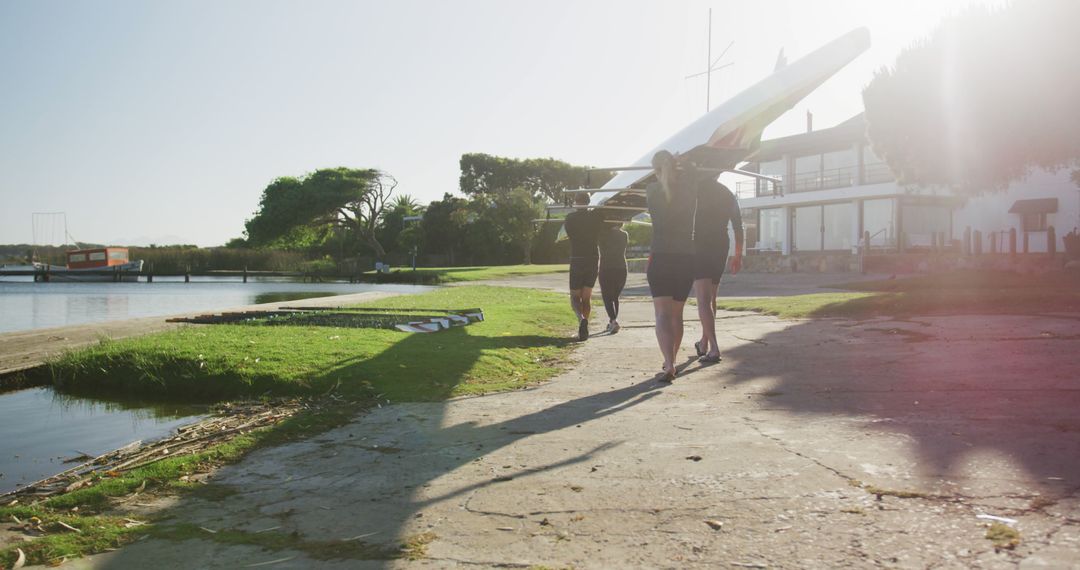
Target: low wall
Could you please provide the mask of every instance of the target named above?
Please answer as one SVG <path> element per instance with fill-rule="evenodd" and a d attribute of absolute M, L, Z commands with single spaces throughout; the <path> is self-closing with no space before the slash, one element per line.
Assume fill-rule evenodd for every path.
<path fill-rule="evenodd" d="M 747 255 L 743 257 L 743 271 L 762 273 L 843 273 L 858 272 L 860 268 L 858 256 L 849 254 L 816 254 L 803 253 L 795 255 L 763 254 Z"/>
<path fill-rule="evenodd" d="M 850 254 L 810 254 L 805 253 L 785 256 L 778 254 L 759 254 L 744 256 L 743 271 L 762 273 L 835 273 L 854 272 L 899 274 L 940 272 L 961 269 L 972 269 L 1006 271 L 1022 273 L 1040 273 L 1062 270 L 1068 261 L 1063 254 L 1051 255 L 1044 253 L 1020 254 L 1013 255 L 1005 254 L 962 255 L 953 253 L 880 254 L 861 256 Z"/>

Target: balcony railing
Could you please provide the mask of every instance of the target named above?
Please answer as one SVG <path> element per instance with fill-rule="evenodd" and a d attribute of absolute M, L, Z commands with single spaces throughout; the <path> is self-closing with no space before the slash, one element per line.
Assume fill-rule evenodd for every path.
<path fill-rule="evenodd" d="M 804 192 L 858 186 L 858 167 L 852 166 L 835 169 L 802 173 L 796 175 L 792 184 L 783 183 L 785 176 L 772 175 L 776 178 L 780 179 L 783 192 Z M 765 197 L 774 195 L 773 184 L 765 181 L 757 180 L 744 180 L 736 182 L 735 194 L 739 198 Z M 885 163 L 873 163 L 864 165 L 863 184 L 875 184 L 895 181 L 895 177 Z"/>
<path fill-rule="evenodd" d="M 897 180 L 886 163 L 878 163 L 869 163 L 864 165 L 864 184 L 873 184 L 891 182 Z"/>

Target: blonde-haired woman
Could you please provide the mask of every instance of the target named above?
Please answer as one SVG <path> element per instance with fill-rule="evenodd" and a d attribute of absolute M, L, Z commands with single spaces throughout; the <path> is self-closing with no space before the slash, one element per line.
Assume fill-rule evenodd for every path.
<path fill-rule="evenodd" d="M 652 222 L 652 242 L 647 274 L 650 290 L 653 300 L 656 323 L 656 337 L 664 360 L 662 381 L 672 382 L 677 374 L 675 361 L 683 337 L 683 309 L 693 283 L 694 252 L 693 241 L 693 227 L 696 198 L 694 172 L 687 164 L 682 170 L 677 156 L 663 149 L 654 155 L 652 163 L 657 175 L 657 181 L 646 186 L 647 203 Z"/>

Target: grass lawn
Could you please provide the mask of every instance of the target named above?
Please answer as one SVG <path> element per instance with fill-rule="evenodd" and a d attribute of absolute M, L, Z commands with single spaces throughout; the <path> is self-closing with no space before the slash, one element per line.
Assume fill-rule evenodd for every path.
<path fill-rule="evenodd" d="M 483 308 L 486 321 L 434 334 L 409 334 L 391 330 L 307 326 L 205 325 L 102 344 L 67 354 L 48 366 L 65 391 L 99 396 L 116 394 L 173 400 L 215 400 L 272 395 L 320 395 L 332 389 L 341 396 L 360 402 L 294 417 L 276 426 L 245 434 L 200 453 L 178 456 L 114 477 L 102 477 L 93 485 L 34 504 L 0 505 L 0 518 L 6 522 L 36 520 L 49 535 L 19 544 L 31 564 L 54 564 L 65 558 L 115 548 L 153 530 L 153 525 L 133 526 L 127 519 L 107 514 L 111 497 L 128 496 L 146 483 L 148 490 L 211 492 L 217 487 L 187 483 L 180 478 L 223 462 L 236 460 L 252 449 L 317 433 L 345 422 L 366 403 L 378 401 L 436 401 L 450 397 L 518 388 L 550 378 L 560 370 L 575 323 L 563 295 L 522 289 L 470 285 L 376 301 L 371 305 L 392 308 Z M 10 568 L 16 560 L 15 546 L 0 547 L 0 568 Z M 60 522 L 79 529 L 78 533 L 64 528 Z"/>
<path fill-rule="evenodd" d="M 554 363 L 565 353 L 574 321 L 562 295 L 516 288 L 465 286 L 375 301 L 371 306 L 394 308 L 483 308 L 487 321 L 434 334 L 410 334 L 384 329 L 309 326 L 213 325 L 185 327 L 176 331 L 110 342 L 70 353 L 48 365 L 56 385 L 65 391 L 85 395 L 119 395 L 191 401 L 210 401 L 242 397 L 316 395 L 332 390 L 348 398 L 364 399 L 376 396 L 394 401 L 432 401 L 454 396 L 517 388 L 552 376 Z"/>
<path fill-rule="evenodd" d="M 378 274 L 371 272 L 364 274 L 371 277 L 378 282 L 394 282 L 434 284 L 508 278 L 519 276 L 554 273 L 568 273 L 568 264 L 545 264 L 543 265 L 517 265 L 433 268 L 419 268 L 414 271 L 410 269 L 395 269 L 387 274 Z"/>
<path fill-rule="evenodd" d="M 833 317 L 862 318 L 885 316 L 1070 312 L 1080 312 L 1080 274 L 1073 272 L 1042 275 L 1023 275 L 1006 272 L 978 271 L 957 271 L 946 273 L 896 279 L 841 284 L 834 286 L 848 291 L 753 299 L 717 299 L 719 309 L 756 311 L 785 318 Z"/>

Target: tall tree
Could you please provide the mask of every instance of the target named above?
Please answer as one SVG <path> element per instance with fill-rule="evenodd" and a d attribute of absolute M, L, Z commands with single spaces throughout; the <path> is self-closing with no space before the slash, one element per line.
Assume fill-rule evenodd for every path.
<path fill-rule="evenodd" d="M 1080 2 L 1069 0 L 1027 0 L 1000 8 L 972 7 L 948 19 L 924 41 L 900 53 L 893 67 L 880 70 L 863 92 L 869 135 L 877 152 L 904 183 L 949 185 L 969 194 L 1003 188 L 1011 181 L 1025 176 L 1031 167 L 1055 168 L 1079 164 L 1080 147 L 1080 44 L 1075 35 L 1080 16 Z"/>
<path fill-rule="evenodd" d="M 380 259 L 386 253 L 377 236 L 378 223 L 397 184 L 396 179 L 384 172 L 373 169 L 354 169 L 340 167 L 318 170 L 303 178 L 278 178 L 263 191 L 259 210 L 246 224 L 247 238 L 252 245 L 263 246 L 288 235 L 309 230 L 336 226 L 359 237 Z"/>
<path fill-rule="evenodd" d="M 455 261 L 455 256 L 461 252 L 464 238 L 464 230 L 469 221 L 469 205 L 467 200 L 446 193 L 442 200 L 433 201 L 427 207 L 420 223 L 425 252 L 447 254 L 452 265 Z"/>
<path fill-rule="evenodd" d="M 551 158 L 519 159 L 500 157 L 479 153 L 463 154 L 459 162 L 461 171 L 459 182 L 461 192 L 467 196 L 507 193 L 517 188 L 523 188 L 535 198 L 544 199 L 552 203 L 564 202 L 563 189 L 576 188 L 585 185 L 587 181 L 596 188 L 611 178 L 609 173 L 587 173 L 587 167 L 577 166 Z"/>

